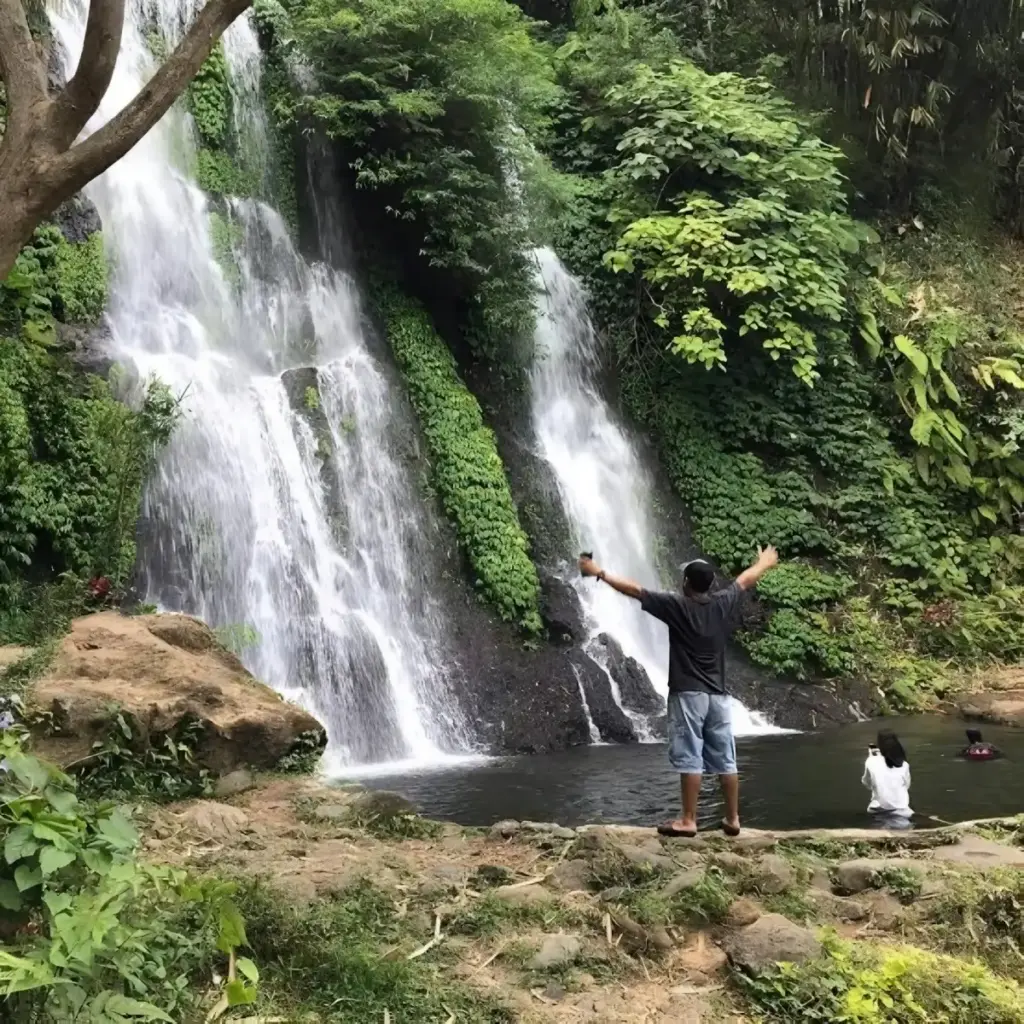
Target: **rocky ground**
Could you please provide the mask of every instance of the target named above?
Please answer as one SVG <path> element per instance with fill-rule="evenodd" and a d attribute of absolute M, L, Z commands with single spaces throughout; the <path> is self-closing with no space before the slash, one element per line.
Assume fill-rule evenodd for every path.
<path fill-rule="evenodd" d="M 703 1024 L 764 1019 L 739 978 L 755 978 L 781 961 L 816 964 L 843 938 L 872 951 L 891 951 L 905 946 L 980 958 L 1001 977 L 1024 976 L 1021 950 L 1024 850 L 1016 822 L 988 823 L 898 835 L 860 830 L 777 833 L 750 831 L 735 840 L 713 835 L 692 840 L 661 840 L 649 830 L 609 826 L 566 828 L 547 823 L 503 822 L 485 830 L 424 821 L 399 797 L 351 788 L 327 788 L 309 779 L 254 777 L 243 771 L 221 779 L 217 798 L 146 809 L 145 854 L 153 859 L 246 879 L 259 877 L 290 914 L 319 922 L 317 906 L 374 908 L 345 918 L 354 943 L 368 944 L 370 960 L 416 969 L 425 992 L 438 993 L 444 1024 L 462 1019 L 633 1024 Z M 422 1016 L 389 1005 L 386 985 L 339 1017 L 301 1009 L 274 1020 L 434 1021 L 424 997 Z M 923 1017 L 954 1021 L 1023 1020 L 1022 1016 L 995 1016 L 983 1009 L 980 1016 Z M 278 955 L 265 940 L 252 939 L 259 922 L 250 925 L 250 938 L 266 962 Z M 495 1016 L 473 1017 L 475 998 L 495 1008 Z M 985 902 L 995 892 L 1010 894 L 997 914 Z M 464 1002 L 445 1001 L 444 993 L 458 989 Z M 1017 1006 L 1014 982 L 1006 981 L 1008 998 Z M 905 1019 L 895 1016 L 849 1018 L 868 1021 Z M 273 971 L 264 982 L 273 1002 Z"/>

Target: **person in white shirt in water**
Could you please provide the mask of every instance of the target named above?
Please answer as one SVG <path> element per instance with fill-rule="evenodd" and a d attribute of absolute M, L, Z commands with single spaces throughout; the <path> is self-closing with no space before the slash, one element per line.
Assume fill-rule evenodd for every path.
<path fill-rule="evenodd" d="M 910 767 L 903 747 L 893 730 L 883 730 L 878 733 L 877 745 L 870 745 L 861 782 L 871 791 L 871 799 L 867 808 L 870 813 L 877 816 L 884 827 L 895 828 L 909 828 L 913 812 L 909 800 L 909 791 L 911 782 Z"/>

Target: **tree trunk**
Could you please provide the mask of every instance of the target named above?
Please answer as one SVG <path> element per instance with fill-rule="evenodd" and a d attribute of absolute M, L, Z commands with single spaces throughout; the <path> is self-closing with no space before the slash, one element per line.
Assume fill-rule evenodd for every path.
<path fill-rule="evenodd" d="M 7 91 L 7 128 L 0 142 L 0 283 L 6 278 L 19 252 L 40 222 L 54 213 L 57 207 L 126 154 L 167 112 L 199 70 L 225 29 L 249 6 L 252 0 L 209 0 L 176 48 L 136 97 L 102 128 L 75 145 L 75 137 L 98 107 L 109 84 L 120 45 L 125 0 L 92 0 L 82 59 L 72 80 L 56 97 L 48 95 L 45 65 L 30 34 L 21 0 L 0 0 L 0 78 Z"/>

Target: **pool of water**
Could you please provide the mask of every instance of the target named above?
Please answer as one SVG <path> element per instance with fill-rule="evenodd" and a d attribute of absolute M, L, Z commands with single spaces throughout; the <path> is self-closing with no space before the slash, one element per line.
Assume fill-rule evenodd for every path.
<path fill-rule="evenodd" d="M 486 825 L 507 818 L 577 824 L 601 821 L 641 825 L 654 824 L 678 813 L 678 777 L 671 772 L 663 744 L 617 746 L 591 746 L 553 754 L 500 758 L 481 763 L 373 778 L 373 787 L 404 793 L 428 816 L 470 825 Z M 868 795 L 860 782 L 866 748 L 880 726 L 876 720 L 816 733 L 754 736 L 737 740 L 741 775 L 741 813 L 746 825 L 775 828 L 869 826 Z M 950 717 L 920 716 L 885 720 L 884 726 L 895 729 L 905 746 L 912 773 L 911 803 L 922 825 L 926 816 L 950 821 L 1024 812 L 1024 730 L 988 726 L 983 734 L 1006 755 L 999 761 L 972 764 L 955 756 L 965 744 L 964 724 Z M 701 825 L 713 824 L 721 815 L 721 804 L 713 780 L 706 780 L 700 815 Z"/>

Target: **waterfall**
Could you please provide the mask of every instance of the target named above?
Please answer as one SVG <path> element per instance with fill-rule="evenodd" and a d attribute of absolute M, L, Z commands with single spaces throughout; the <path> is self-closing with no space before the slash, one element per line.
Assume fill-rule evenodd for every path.
<path fill-rule="evenodd" d="M 428 593 L 429 525 L 402 452 L 402 413 L 364 327 L 353 282 L 326 264 L 309 264 L 295 251 L 287 226 L 274 209 L 253 200 L 234 200 L 219 214 L 230 221 L 237 272 L 223 268 L 211 230 L 211 202 L 191 178 L 197 150 L 190 119 L 179 104 L 135 148 L 86 190 L 99 210 L 113 270 L 107 320 L 110 354 L 142 379 L 154 376 L 185 396 L 183 418 L 145 494 L 139 570 L 147 599 L 164 609 L 191 613 L 250 641 L 241 658 L 257 676 L 310 709 L 328 728 L 328 766 L 435 763 L 471 749 L 453 694 L 443 617 Z M 145 36 L 155 26 L 172 44 L 195 13 L 190 0 L 159 0 L 152 11 L 130 3 L 113 84 L 86 132 L 94 130 L 127 103 L 156 69 Z M 260 56 L 247 15 L 231 26 L 224 40 L 241 143 L 267 164 L 267 133 L 258 102 Z M 69 78 L 81 49 L 87 3 L 69 0 L 51 16 Z M 320 209 L 322 232 L 335 231 Z"/>
<path fill-rule="evenodd" d="M 655 560 L 656 536 L 651 520 L 652 484 L 623 425 L 615 419 L 598 386 L 598 341 L 588 314 L 583 290 L 550 249 L 536 250 L 540 290 L 535 352 L 530 382 L 534 430 L 542 457 L 552 468 L 577 549 L 592 550 L 598 563 L 651 589 L 661 586 Z M 605 632 L 643 666 L 661 695 L 667 692 L 668 643 L 664 626 L 607 586 L 575 577 L 575 582 L 593 637 Z M 733 699 L 733 722 L 738 735 L 777 731 L 760 716 Z"/>

